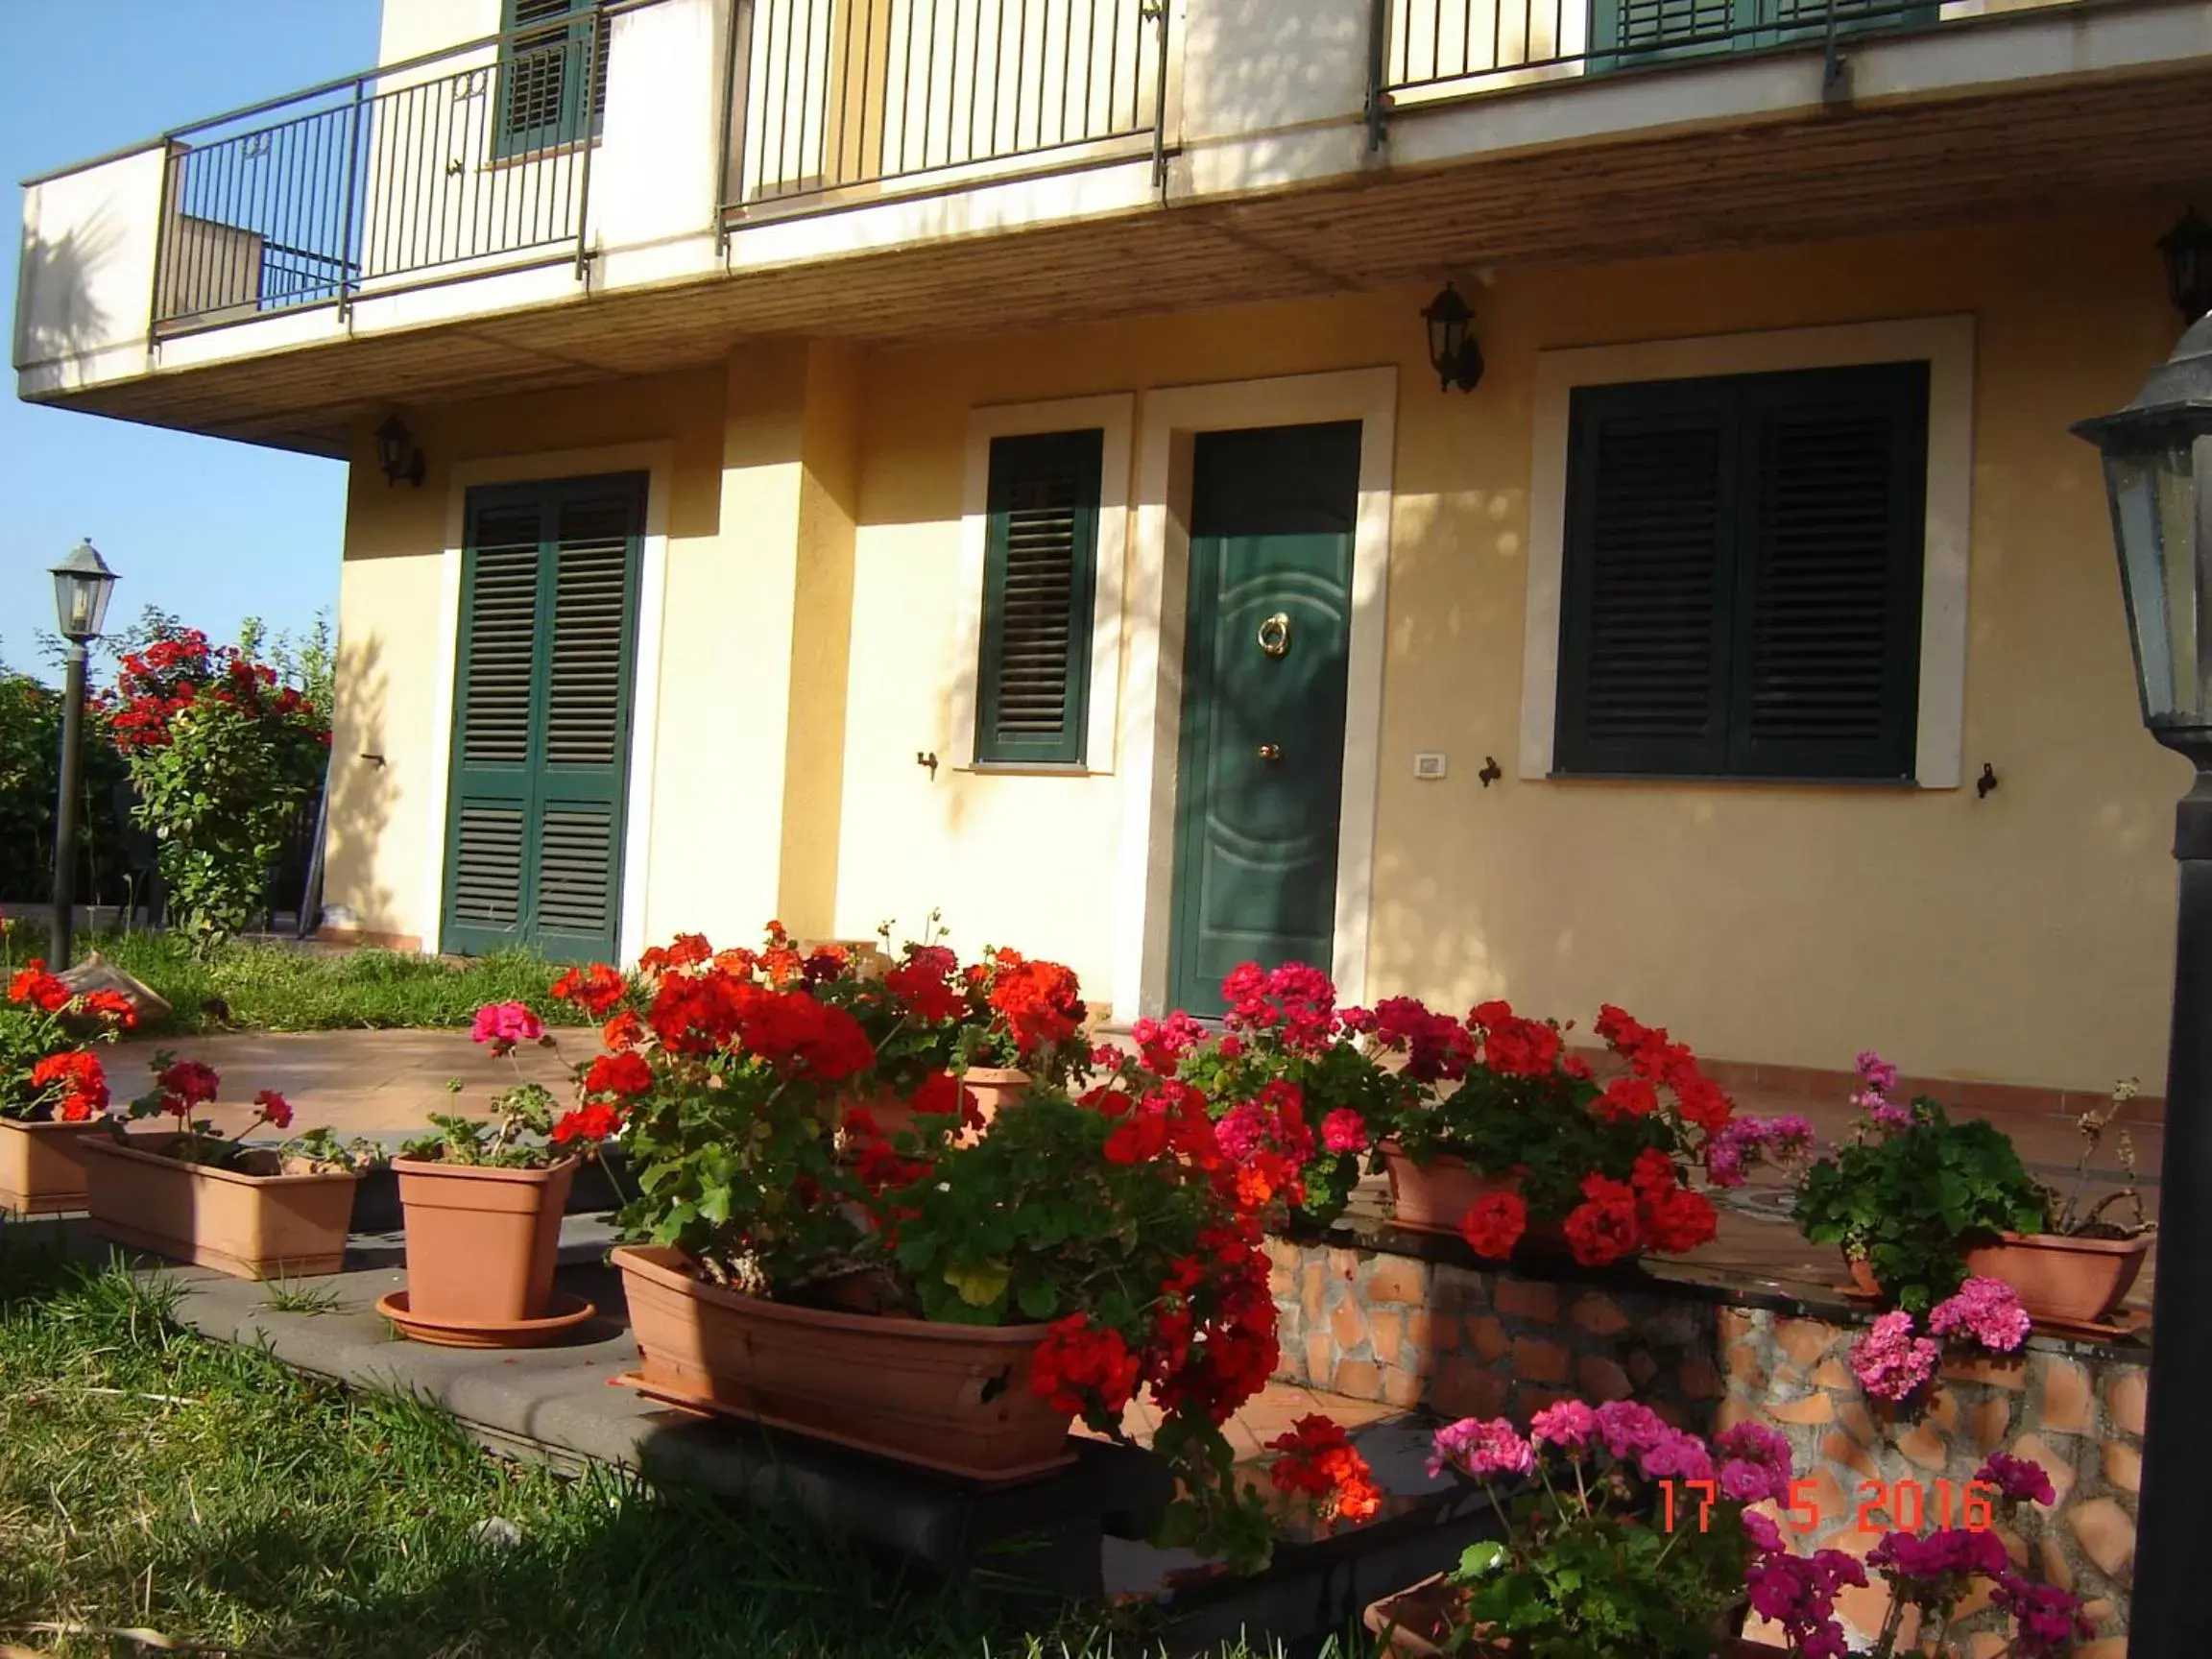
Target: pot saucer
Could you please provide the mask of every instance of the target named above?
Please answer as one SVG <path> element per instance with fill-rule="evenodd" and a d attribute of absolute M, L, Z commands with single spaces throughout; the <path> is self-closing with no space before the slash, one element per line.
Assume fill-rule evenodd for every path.
<path fill-rule="evenodd" d="M 596 1315 L 595 1305 L 583 1297 L 556 1290 L 549 1300 L 550 1312 L 539 1319 L 506 1323 L 432 1320 L 410 1313 L 408 1291 L 397 1290 L 378 1298 L 374 1310 L 406 1337 L 431 1345 L 474 1349 L 532 1348 L 555 1342 Z"/>

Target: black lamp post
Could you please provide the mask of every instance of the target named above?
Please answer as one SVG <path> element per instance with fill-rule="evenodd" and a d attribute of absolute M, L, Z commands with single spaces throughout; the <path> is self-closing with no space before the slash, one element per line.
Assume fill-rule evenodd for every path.
<path fill-rule="evenodd" d="M 2153 1304 L 2151 1380 L 2128 1646 L 2130 1659 L 2198 1659 L 2205 1650 L 2203 1505 L 2212 1487 L 2212 1423 L 2197 1391 L 2212 1372 L 2212 316 L 2196 321 L 2128 408 L 2073 428 L 2102 450 L 2144 719 L 2153 737 L 2194 761 L 2198 780 L 2177 809 L 2178 922 L 2159 1212 L 2159 1256 Z"/>
<path fill-rule="evenodd" d="M 87 539 L 53 569 L 59 632 L 68 643 L 56 830 L 51 961 L 54 972 L 65 971 L 71 963 L 79 797 L 82 792 L 83 716 L 86 690 L 87 644 L 101 634 L 115 576 Z"/>

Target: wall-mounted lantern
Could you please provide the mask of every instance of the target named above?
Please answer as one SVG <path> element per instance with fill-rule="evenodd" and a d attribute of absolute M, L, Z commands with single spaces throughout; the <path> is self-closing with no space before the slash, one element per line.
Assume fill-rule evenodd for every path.
<path fill-rule="evenodd" d="M 2186 327 L 2212 311 L 2212 227 L 2197 215 L 2192 207 L 2157 244 L 2166 269 L 2171 298 Z"/>
<path fill-rule="evenodd" d="M 427 473 L 424 453 L 413 441 L 413 435 L 396 412 L 388 418 L 375 431 L 380 466 L 389 485 L 395 486 L 403 479 L 420 489 Z"/>
<path fill-rule="evenodd" d="M 1450 281 L 1422 313 L 1427 325 L 1429 355 L 1445 390 L 1456 385 L 1464 392 L 1472 392 L 1479 382 L 1485 366 L 1479 347 L 1472 331 L 1473 311 Z"/>

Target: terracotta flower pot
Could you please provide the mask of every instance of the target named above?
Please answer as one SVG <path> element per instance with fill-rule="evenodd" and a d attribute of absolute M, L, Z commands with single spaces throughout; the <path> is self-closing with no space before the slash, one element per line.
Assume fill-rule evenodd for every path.
<path fill-rule="evenodd" d="M 112 1139 L 111 1119 L 100 1118 L 83 1122 L 0 1120 L 0 1211 L 25 1215 L 84 1209 L 86 1201 L 86 1179 L 82 1148 L 87 1138 Z"/>
<path fill-rule="evenodd" d="M 358 1175 L 351 1172 L 287 1172 L 274 1150 L 249 1153 L 245 1170 L 187 1164 L 163 1154 L 182 1137 L 162 1133 L 132 1136 L 128 1146 L 107 1139 L 88 1139 L 82 1143 L 87 1179 L 87 1208 L 96 1237 L 242 1278 L 310 1277 L 336 1273 L 342 1265 Z"/>
<path fill-rule="evenodd" d="M 1018 1097 L 1030 1082 L 1029 1074 L 1017 1069 L 973 1068 L 962 1077 L 963 1086 L 974 1095 L 986 1129 L 1001 1106 Z M 884 1139 L 914 1130 L 916 1114 L 910 1102 L 886 1090 L 848 1103 L 848 1109 L 863 1110 Z M 979 1132 L 963 1128 L 955 1138 L 962 1143 L 972 1143 Z"/>
<path fill-rule="evenodd" d="M 622 1246 L 611 1255 L 622 1277 L 641 1364 L 634 1380 L 647 1393 L 977 1479 L 1003 1482 L 1063 1467 L 1070 1414 L 1056 1410 L 1029 1390 L 1030 1365 L 1047 1326 L 973 1327 L 781 1305 L 708 1285 L 694 1277 L 687 1259 L 671 1248 Z"/>
<path fill-rule="evenodd" d="M 1407 1659 L 1443 1659 L 1446 1640 L 1464 1604 L 1467 1593 L 1436 1575 L 1367 1606 L 1362 1613 L 1362 1623 L 1371 1634 L 1386 1639 L 1388 1650 Z M 1788 1653 L 1788 1649 L 1733 1638 L 1724 1638 L 1716 1645 L 1715 1659 L 1764 1659 Z M 1509 1639 L 1484 1643 L 1460 1650 L 1508 1656 L 1514 1649 Z"/>
<path fill-rule="evenodd" d="M 1407 1230 L 1459 1236 L 1461 1218 L 1479 1198 L 1503 1190 L 1509 1184 L 1499 1178 L 1482 1176 L 1455 1156 L 1438 1156 L 1425 1166 L 1416 1164 L 1395 1141 L 1384 1141 L 1382 1147 L 1386 1159 L 1395 1224 Z"/>
<path fill-rule="evenodd" d="M 1443 1154 L 1425 1166 L 1416 1164 L 1395 1141 L 1382 1142 L 1391 1188 L 1394 1224 L 1407 1230 L 1460 1237 L 1460 1220 L 1479 1198 L 1511 1190 L 1514 1184 L 1509 1178 L 1481 1175 L 1456 1157 Z M 1523 1237 L 1523 1244 L 1542 1253 L 1556 1253 L 1568 1250 L 1564 1228 L 1556 1223 L 1530 1223 Z"/>
<path fill-rule="evenodd" d="M 2013 1288 L 2032 1319 L 2092 1325 L 2105 1319 L 2128 1292 L 2142 1268 L 2152 1239 L 2149 1234 L 2122 1240 L 2054 1235 L 2006 1235 L 1999 1243 L 1968 1252 L 1969 1273 L 2000 1279 Z"/>
<path fill-rule="evenodd" d="M 410 1312 L 423 1321 L 477 1325 L 515 1324 L 544 1317 L 552 1292 L 561 1222 L 580 1160 L 569 1158 L 542 1169 L 467 1166 L 428 1160 L 394 1159 L 403 1214 Z"/>
<path fill-rule="evenodd" d="M 962 1077 L 963 1084 L 975 1097 L 979 1111 L 987 1125 L 1001 1108 L 1015 1101 L 1030 1084 L 1030 1074 L 1018 1069 L 973 1067 Z"/>

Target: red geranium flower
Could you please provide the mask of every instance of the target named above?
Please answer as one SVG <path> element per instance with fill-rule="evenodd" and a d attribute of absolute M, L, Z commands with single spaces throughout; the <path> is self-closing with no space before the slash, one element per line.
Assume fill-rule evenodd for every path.
<path fill-rule="evenodd" d="M 1566 1218 L 1565 1231 L 1575 1261 L 1585 1267 L 1600 1267 L 1620 1260 L 1637 1250 L 1640 1240 L 1635 1191 L 1628 1185 L 1594 1174 L 1585 1178 L 1580 1187 L 1586 1201 L 1573 1210 Z"/>
<path fill-rule="evenodd" d="M 279 1092 L 265 1089 L 257 1092 L 253 1101 L 260 1110 L 261 1118 L 279 1130 L 288 1128 L 294 1119 L 293 1108 Z"/>
<path fill-rule="evenodd" d="M 46 1056 L 34 1066 L 28 1077 L 33 1090 L 41 1094 L 50 1090 L 60 1090 L 60 1096 L 55 1105 L 56 1117 L 62 1121 L 84 1121 L 105 1110 L 110 1101 L 108 1086 L 98 1060 L 88 1052 L 74 1050 Z"/>
<path fill-rule="evenodd" d="M 946 973 L 937 968 L 932 957 L 939 953 L 950 956 L 950 952 L 931 953 L 932 960 L 924 961 L 921 951 L 884 975 L 884 984 L 917 1021 L 926 1023 L 938 1023 L 958 1018 L 968 1006 L 964 993 L 948 983 Z"/>
<path fill-rule="evenodd" d="M 984 1120 L 974 1094 L 947 1071 L 937 1070 L 926 1075 L 916 1089 L 910 1100 L 911 1109 L 917 1114 L 938 1116 L 957 1116 L 965 1127 L 977 1131 L 984 1127 Z"/>
<path fill-rule="evenodd" d="M 1381 1494 L 1371 1478 L 1371 1466 L 1350 1443 L 1342 1427 L 1324 1415 L 1310 1414 L 1299 1419 L 1289 1431 L 1268 1442 L 1267 1449 L 1283 1454 L 1269 1469 L 1270 1481 L 1280 1492 L 1303 1494 L 1314 1500 L 1324 1521 L 1363 1522 L 1379 1512 Z"/>
<path fill-rule="evenodd" d="M 1717 1217 L 1713 1205 L 1702 1194 L 1674 1187 L 1664 1191 L 1645 1196 L 1642 1221 L 1653 1248 L 1670 1253 L 1683 1253 L 1712 1239 L 1717 1234 Z"/>
<path fill-rule="evenodd" d="M 1486 1194 L 1477 1200 L 1463 1216 L 1459 1227 L 1463 1237 L 1477 1255 L 1492 1260 L 1506 1260 L 1527 1229 L 1527 1205 L 1519 1193 L 1508 1191 Z"/>
<path fill-rule="evenodd" d="M 623 999 L 628 983 L 617 971 L 605 963 L 594 963 L 583 970 L 569 969 L 555 979 L 548 991 L 552 997 L 582 1008 L 595 1018 L 603 1019 Z"/>
<path fill-rule="evenodd" d="M 219 1076 L 212 1069 L 197 1061 L 186 1060 L 174 1063 L 156 1074 L 156 1082 L 180 1109 L 216 1100 L 219 1089 Z"/>
<path fill-rule="evenodd" d="M 1030 1389 L 1058 1410 L 1087 1414 L 1094 1400 L 1108 1417 L 1118 1417 L 1130 1401 L 1140 1381 L 1141 1365 L 1116 1330 L 1092 1328 L 1088 1314 L 1077 1312 L 1053 1324 L 1034 1354 L 1030 1378 Z"/>
<path fill-rule="evenodd" d="M 596 1057 L 588 1070 L 584 1086 L 586 1094 L 611 1094 L 627 1096 L 643 1093 L 652 1087 L 653 1077 L 649 1067 L 642 1057 L 633 1051 L 624 1051 Z"/>
<path fill-rule="evenodd" d="M 550 1136 L 554 1143 L 565 1145 L 579 1142 L 599 1142 L 613 1136 L 620 1126 L 623 1118 L 618 1108 L 604 1102 L 591 1102 L 568 1112 L 554 1123 Z"/>

